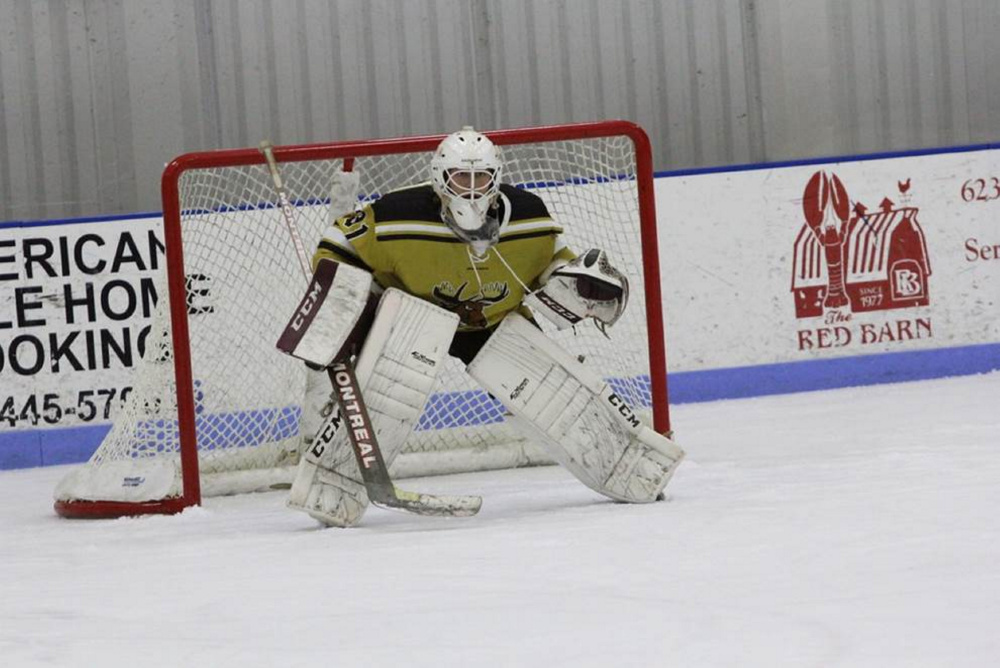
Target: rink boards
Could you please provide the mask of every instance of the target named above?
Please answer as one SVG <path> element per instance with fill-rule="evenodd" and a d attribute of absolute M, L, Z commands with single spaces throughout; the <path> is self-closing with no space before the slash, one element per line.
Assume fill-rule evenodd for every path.
<path fill-rule="evenodd" d="M 677 403 L 977 373 L 1000 369 L 1000 162 L 994 146 L 661 174 L 655 183 L 671 401 Z M 162 219 L 157 215 L 100 219 L 0 224 L 0 469 L 86 460 L 108 429 L 108 416 L 131 386 L 131 373 L 143 350 L 159 272 L 163 272 Z M 482 421 L 497 420 L 498 405 L 479 414 Z M 468 401 L 466 396 L 438 396 L 431 401 Z"/>

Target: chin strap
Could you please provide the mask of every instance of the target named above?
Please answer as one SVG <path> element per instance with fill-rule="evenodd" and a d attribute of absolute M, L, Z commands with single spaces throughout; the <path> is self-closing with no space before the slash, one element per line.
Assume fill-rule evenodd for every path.
<path fill-rule="evenodd" d="M 443 199 L 440 215 L 445 223 L 456 236 L 470 246 L 478 257 L 484 257 L 487 251 L 498 243 L 500 232 L 506 228 L 509 222 L 511 214 L 511 207 L 509 199 L 501 192 L 497 197 L 495 206 L 491 206 L 481 213 L 472 201 L 459 199 L 452 199 L 447 205 Z M 458 217 L 475 213 L 475 221 L 480 223 L 477 228 L 471 229 L 458 223 Z M 498 215 L 490 216 L 491 211 L 496 211 Z M 467 209 L 463 213 L 462 208 Z"/>

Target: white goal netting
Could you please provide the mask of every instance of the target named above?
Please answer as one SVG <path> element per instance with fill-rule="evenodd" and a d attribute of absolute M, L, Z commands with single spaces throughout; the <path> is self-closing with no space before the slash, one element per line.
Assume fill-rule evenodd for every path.
<path fill-rule="evenodd" d="M 198 459 L 203 494 L 212 495 L 270 488 L 290 481 L 300 446 L 299 424 L 305 388 L 303 364 L 278 352 L 274 346 L 306 286 L 265 164 L 192 169 L 182 173 L 179 184 L 186 296 L 170 295 L 170 300 L 185 299 L 190 338 L 178 344 L 190 355 L 194 389 Z M 572 249 L 603 248 L 631 282 L 630 308 L 605 338 L 590 322 L 564 332 L 547 331 L 607 379 L 618 393 L 642 414 L 651 408 L 649 361 L 635 152 L 629 136 L 502 145 L 506 181 L 542 196 Z M 57 500 L 70 503 L 77 500 L 140 502 L 181 494 L 177 393 L 168 299 L 161 299 L 129 399 L 115 419 L 111 430 L 88 464 L 69 476 L 57 491 Z M 503 404 L 475 386 L 457 360 L 449 360 L 414 432 L 394 466 L 397 477 L 513 466 L 539 462 L 538 453 L 506 425 Z M 345 168 L 343 159 L 280 162 L 285 187 L 295 204 L 299 229 L 309 249 L 314 248 L 330 219 L 329 193 L 332 174 Z M 353 170 L 361 175 L 359 206 L 392 190 L 428 180 L 429 151 L 394 153 L 391 142 L 383 142 L 386 154 L 353 158 Z"/>

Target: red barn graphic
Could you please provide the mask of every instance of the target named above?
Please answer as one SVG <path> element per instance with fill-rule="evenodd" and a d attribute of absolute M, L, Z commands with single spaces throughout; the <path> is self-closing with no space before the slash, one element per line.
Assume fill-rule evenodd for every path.
<path fill-rule="evenodd" d="M 928 278 L 931 274 L 925 237 L 917 218 L 918 208 L 906 206 L 898 208 L 887 198 L 883 200 L 880 211 L 870 214 L 861 203 L 854 206 L 853 216 L 838 226 L 831 212 L 843 219 L 843 201 L 838 201 L 837 211 L 833 210 L 835 195 L 824 202 L 823 190 L 847 196 L 838 178 L 817 172 L 808 183 L 804 199 L 807 221 L 802 227 L 794 243 L 792 285 L 797 319 L 822 316 L 825 308 L 841 308 L 840 301 L 832 303 L 828 295 L 845 292 L 851 312 L 877 311 L 929 305 Z M 910 183 L 908 178 L 903 183 L 909 191 Z"/>

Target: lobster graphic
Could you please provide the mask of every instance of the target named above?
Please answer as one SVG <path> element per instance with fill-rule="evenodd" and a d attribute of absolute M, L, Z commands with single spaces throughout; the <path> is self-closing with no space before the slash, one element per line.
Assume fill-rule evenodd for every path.
<path fill-rule="evenodd" d="M 468 285 L 467 281 L 459 287 L 454 295 L 450 295 L 443 291 L 440 286 L 435 286 L 432 291 L 432 295 L 442 307 L 454 313 L 458 314 L 463 325 L 476 328 L 484 328 L 489 324 L 484 312 L 485 308 L 503 301 L 510 295 L 509 287 L 504 283 L 499 295 L 492 297 L 485 297 L 481 292 L 466 299 L 462 299 L 462 293 Z"/>
<path fill-rule="evenodd" d="M 823 247 L 828 271 L 828 287 L 824 302 L 825 308 L 834 309 L 846 306 L 850 303 L 846 293 L 843 269 L 844 243 L 847 223 L 850 215 L 848 195 L 840 179 L 834 174 L 827 175 L 824 171 L 816 171 L 807 184 L 803 198 L 803 208 L 806 221 L 811 230 Z"/>

